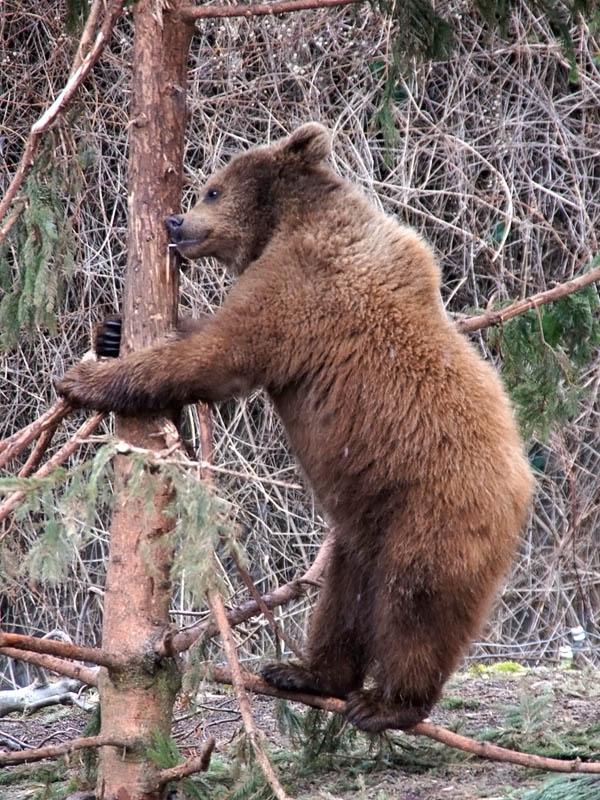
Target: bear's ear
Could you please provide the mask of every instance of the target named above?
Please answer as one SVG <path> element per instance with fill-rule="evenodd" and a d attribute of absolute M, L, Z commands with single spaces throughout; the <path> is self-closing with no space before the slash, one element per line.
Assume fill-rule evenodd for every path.
<path fill-rule="evenodd" d="M 319 123 L 311 122 L 303 125 L 295 130 L 283 143 L 282 149 L 284 154 L 288 157 L 299 160 L 307 164 L 313 164 L 323 160 L 331 154 L 331 137 L 329 131 Z"/>

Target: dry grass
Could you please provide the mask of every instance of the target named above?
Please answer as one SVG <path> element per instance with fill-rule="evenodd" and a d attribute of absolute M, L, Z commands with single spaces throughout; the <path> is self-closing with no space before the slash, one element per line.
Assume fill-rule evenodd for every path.
<path fill-rule="evenodd" d="M 514 15 L 508 42 L 484 31 L 478 21 L 464 14 L 462 41 L 451 62 L 423 64 L 397 85 L 393 110 L 397 139 L 390 153 L 376 123 L 393 34 L 390 24 L 366 5 L 342 10 L 306 12 L 283 18 L 205 22 L 194 39 L 190 56 L 186 172 L 189 178 L 184 204 L 190 204 L 196 187 L 222 160 L 240 148 L 277 137 L 306 119 L 320 119 L 335 131 L 335 166 L 388 210 L 421 230 L 438 251 L 445 275 L 444 296 L 452 312 L 487 305 L 491 298 L 516 299 L 570 277 L 598 251 L 597 232 L 600 228 L 600 69 L 597 62 L 598 46 L 584 27 L 574 32 L 578 74 L 574 80 L 564 52 L 551 38 L 546 24 L 522 6 Z M 51 140 L 53 164 L 77 171 L 79 186 L 64 197 L 66 213 L 72 221 L 77 268 L 62 305 L 58 335 L 41 330 L 35 341 L 26 341 L 2 358 L 0 434 L 7 434 L 30 422 L 52 399 L 51 376 L 59 374 L 88 348 L 92 323 L 119 308 L 126 243 L 126 159 L 131 29 L 126 18 L 68 118 L 55 127 Z M 540 446 L 547 464 L 519 561 L 501 598 L 484 642 L 474 650 L 476 657 L 555 658 L 571 627 L 581 624 L 600 641 L 600 449 L 598 433 L 599 362 L 584 377 L 590 389 L 577 421 Z M 261 395 L 244 402 L 226 404 L 214 410 L 216 463 L 247 475 L 247 479 L 222 476 L 218 490 L 237 506 L 254 579 L 262 592 L 304 570 L 316 552 L 324 528 L 304 490 L 281 484 L 297 484 L 298 477 L 271 409 Z M 0 166 L 0 188 L 7 184 L 30 125 L 64 81 L 72 53 L 57 3 L 7 0 L 0 20 L 0 33 L 6 45 L 0 70 L 4 98 L 0 113 L 5 166 Z M 74 564 L 68 584 L 60 589 L 22 583 L 17 567 L 37 535 L 32 515 L 12 524 L 1 550 L 4 600 L 0 600 L 3 623 L 23 632 L 40 633 L 57 627 L 85 643 L 98 642 L 103 568 L 107 545 L 106 520 L 98 519 L 89 544 Z M 227 286 L 220 269 L 198 263 L 182 276 L 183 306 L 194 313 L 218 304 Z M 259 620 L 240 630 L 248 658 L 273 649 L 271 634 Z M 281 613 L 287 631 L 300 639 L 308 603 L 302 600 Z M 180 586 L 173 605 L 179 622 L 192 621 L 185 586 Z M 233 601 L 244 593 L 236 574 L 224 565 Z M 195 412 L 189 411 L 189 427 L 197 442 Z"/>

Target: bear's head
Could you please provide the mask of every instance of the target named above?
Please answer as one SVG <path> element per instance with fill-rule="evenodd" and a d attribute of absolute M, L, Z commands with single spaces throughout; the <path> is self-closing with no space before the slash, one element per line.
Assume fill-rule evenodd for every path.
<path fill-rule="evenodd" d="M 308 204 L 319 191 L 319 184 L 336 179 L 332 171 L 324 167 L 323 162 L 331 152 L 331 136 L 321 124 L 311 122 L 300 127 L 289 136 L 272 145 L 257 147 L 236 156 L 208 180 L 196 205 L 186 214 L 168 216 L 165 223 L 171 240 L 181 254 L 189 259 L 212 255 L 233 272 L 239 274 L 260 255 L 274 233 L 282 217 L 290 208 Z"/>

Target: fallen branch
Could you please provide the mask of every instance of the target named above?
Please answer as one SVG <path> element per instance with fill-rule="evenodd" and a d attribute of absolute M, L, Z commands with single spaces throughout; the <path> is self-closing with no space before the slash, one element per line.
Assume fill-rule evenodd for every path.
<path fill-rule="evenodd" d="M 223 601 L 218 592 L 212 591 L 209 595 L 209 604 L 220 632 L 226 657 L 230 667 L 231 683 L 234 689 L 245 730 L 253 748 L 256 758 L 269 785 L 278 800 L 290 800 L 278 779 L 260 741 L 260 735 L 255 725 L 249 699 L 245 689 L 245 681 L 238 658 L 231 628 L 228 621 Z"/>
<path fill-rule="evenodd" d="M 161 770 L 158 775 L 157 781 L 159 786 L 163 785 L 170 782 L 179 780 L 190 775 L 207 770 L 210 764 L 211 757 L 216 743 L 214 738 L 211 737 L 205 744 L 199 757 L 189 759 L 182 763 L 174 767 Z"/>
<path fill-rule="evenodd" d="M 112 0 L 109 6 L 103 23 L 95 38 L 94 44 L 78 66 L 71 73 L 65 85 L 53 102 L 32 126 L 20 161 L 16 171 L 0 204 L 0 221 L 6 215 L 15 196 L 32 166 L 43 134 L 52 124 L 61 112 L 66 108 L 102 53 L 111 33 L 113 27 L 122 10 L 124 0 Z M 89 30 L 86 24 L 84 35 L 89 36 Z M 81 58 L 79 48 L 76 58 Z"/>
<path fill-rule="evenodd" d="M 563 760 L 519 752 L 485 742 L 481 742 L 459 734 L 428 721 L 421 721 L 406 733 L 424 736 L 456 749 L 490 760 L 516 764 L 520 766 L 548 771 L 567 773 L 583 773 L 600 774 L 600 762 L 583 762 L 578 759 L 570 760 Z M 346 705 L 344 700 L 332 697 L 322 697 L 301 693 L 285 692 L 272 687 L 258 676 L 246 673 L 243 678 L 245 688 L 252 692 L 289 700 L 337 714 L 343 715 Z M 233 677 L 230 671 L 221 667 L 212 667 L 208 677 L 218 683 L 233 685 Z"/>
<path fill-rule="evenodd" d="M 36 679 L 30 685 L 16 689 L 0 691 L 0 718 L 14 712 L 29 713 L 43 707 L 63 703 L 67 701 L 74 702 L 78 692 L 82 685 L 79 681 L 68 678 L 62 678 L 57 681 L 52 681 Z"/>
<path fill-rule="evenodd" d="M 79 681 L 83 684 L 96 687 L 98 678 L 97 677 L 98 672 L 97 668 L 92 668 L 70 662 L 57 657 L 44 653 L 38 653 L 10 647 L 0 647 L 0 655 L 22 661 Z"/>
<path fill-rule="evenodd" d="M 20 764 L 68 755 L 80 749 L 91 748 L 106 746 L 119 747 L 125 749 L 132 749 L 133 745 L 111 736 L 97 736 L 93 737 L 84 737 L 60 744 L 14 753 L 0 753 L 0 766 Z"/>
<path fill-rule="evenodd" d="M 83 440 L 89 436 L 98 426 L 104 418 L 104 414 L 100 413 L 96 413 L 89 417 L 70 440 L 41 467 L 34 473 L 34 477 L 41 478 L 46 477 L 57 467 L 66 461 L 77 449 Z M 27 494 L 25 490 L 18 490 L 7 497 L 0 505 L 0 522 L 6 518 L 25 498 Z"/>
<path fill-rule="evenodd" d="M 305 594 L 309 585 L 318 585 L 326 568 L 333 544 L 333 536 L 330 532 L 323 542 L 311 567 L 299 578 L 279 587 L 272 592 L 261 596 L 262 604 L 271 609 L 289 602 Z M 220 631 L 214 622 L 207 621 L 170 635 L 159 643 L 157 650 L 158 656 L 169 656 L 189 649 L 198 639 L 214 636 Z M 226 612 L 229 625 L 233 627 L 261 613 L 261 605 L 255 600 L 251 600 L 238 607 Z"/>
<path fill-rule="evenodd" d="M 590 269 L 580 276 L 564 283 L 558 285 L 551 289 L 531 296 L 498 310 L 486 312 L 474 317 L 459 320 L 455 323 L 461 332 L 467 333 L 502 324 L 508 320 L 539 306 L 550 303 L 569 295 L 591 284 L 600 280 L 600 254 L 591 261 Z"/>
<path fill-rule="evenodd" d="M 75 645 L 70 643 L 12 633 L 7 633 L 0 631 L 0 649 L 9 648 L 56 656 L 63 658 L 89 662 L 109 668 L 119 668 L 123 664 L 118 658 L 100 649 Z"/>
<path fill-rule="evenodd" d="M 354 4 L 361 2 L 363 0 L 280 0 L 277 2 L 261 4 L 225 5 L 211 5 L 189 6 L 181 8 L 178 12 L 180 18 L 186 22 L 194 22 L 200 19 L 232 17 L 250 17 L 294 12 L 304 10 L 309 10 Z"/>

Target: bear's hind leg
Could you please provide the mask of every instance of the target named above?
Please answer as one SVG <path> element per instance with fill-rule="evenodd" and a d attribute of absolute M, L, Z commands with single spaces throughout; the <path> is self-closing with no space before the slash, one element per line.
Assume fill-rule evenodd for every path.
<path fill-rule="evenodd" d="M 364 595 L 364 584 L 356 565 L 337 544 L 333 549 L 330 564 L 318 602 L 310 623 L 306 664 L 274 662 L 266 665 L 260 673 L 267 682 L 282 690 L 329 696 L 344 697 L 362 686 L 367 665 L 361 619 L 365 619 L 360 613 L 361 599 Z"/>
<path fill-rule="evenodd" d="M 361 729 L 370 732 L 379 732 L 388 728 L 407 729 L 428 716 L 441 694 L 443 685 L 457 665 L 469 641 L 473 628 L 472 616 L 474 611 L 469 601 L 468 592 L 462 592 L 458 586 L 452 591 L 445 590 L 427 576 L 425 567 L 407 574 L 400 569 L 391 574 L 392 566 L 380 570 L 381 579 L 373 613 L 373 638 L 372 645 L 374 689 L 355 691 L 349 695 L 345 713 L 349 721 Z"/>

